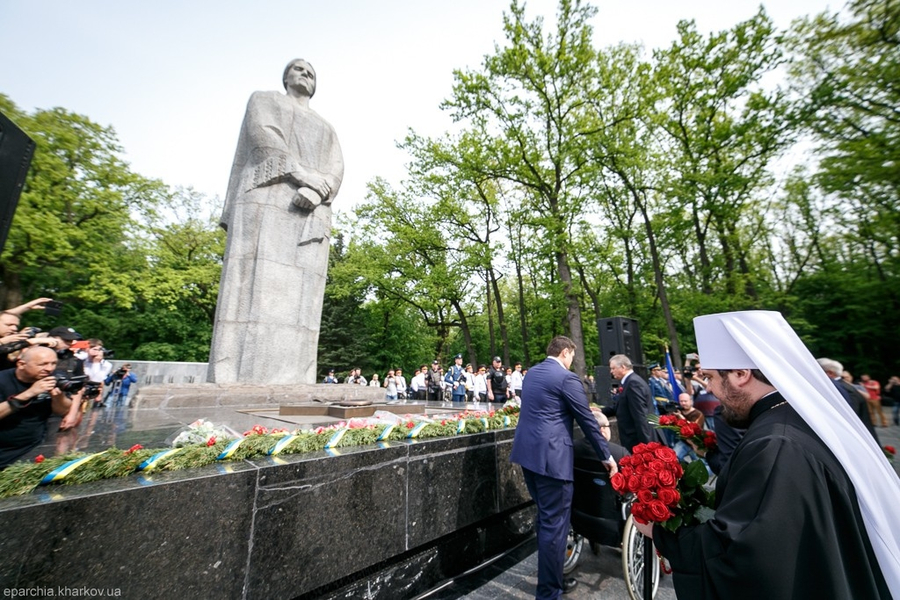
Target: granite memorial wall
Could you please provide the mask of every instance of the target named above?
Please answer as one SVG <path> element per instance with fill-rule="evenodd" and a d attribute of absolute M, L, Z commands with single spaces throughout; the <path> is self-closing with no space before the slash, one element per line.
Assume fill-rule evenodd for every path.
<path fill-rule="evenodd" d="M 531 537 L 533 511 L 520 469 L 508 462 L 514 429 L 451 438 L 404 442 L 223 464 L 193 470 L 137 476 L 82 485 L 42 487 L 31 495 L 0 501 L 0 588 L 82 588 L 116 590 L 124 598 L 400 598 L 414 596 Z"/>

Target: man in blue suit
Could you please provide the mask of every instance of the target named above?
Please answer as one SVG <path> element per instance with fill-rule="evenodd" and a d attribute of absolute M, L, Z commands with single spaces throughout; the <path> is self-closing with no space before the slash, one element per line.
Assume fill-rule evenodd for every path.
<path fill-rule="evenodd" d="M 568 337 L 558 336 L 550 342 L 545 360 L 531 369 L 523 384 L 520 418 L 516 430 L 510 461 L 521 466 L 527 487 L 537 507 L 538 573 L 536 600 L 554 599 L 576 587 L 575 579 L 564 581 L 563 572 L 573 493 L 573 417 L 578 423 L 611 475 L 617 472 L 616 464 L 592 414 L 582 385 L 577 375 L 569 370 L 576 351 L 575 344 Z"/>

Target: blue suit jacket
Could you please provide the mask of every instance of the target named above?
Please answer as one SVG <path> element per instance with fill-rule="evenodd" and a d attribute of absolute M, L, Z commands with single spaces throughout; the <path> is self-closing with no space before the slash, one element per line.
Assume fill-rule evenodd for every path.
<path fill-rule="evenodd" d="M 610 454 L 606 441 L 601 434 L 595 417 L 591 414 L 583 386 L 577 375 L 565 368 L 556 359 L 548 358 L 529 370 L 523 384 L 520 416 L 516 430 L 510 461 L 538 474 L 566 481 L 573 481 L 574 452 L 573 447 L 573 418 L 578 423 L 599 456 L 608 459 Z"/>

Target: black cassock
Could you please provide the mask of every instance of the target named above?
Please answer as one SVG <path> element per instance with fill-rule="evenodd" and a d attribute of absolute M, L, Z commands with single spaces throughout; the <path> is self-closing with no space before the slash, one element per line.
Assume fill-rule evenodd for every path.
<path fill-rule="evenodd" d="M 671 532 L 655 526 L 654 540 L 658 549 L 671 563 L 678 600 L 704 599 L 753 600 L 801 599 L 891 599 L 891 595 L 880 570 L 862 520 L 854 487 L 839 461 L 797 413 L 776 393 L 758 401 L 751 411 L 751 425 L 717 481 L 715 518 L 705 523 Z"/>

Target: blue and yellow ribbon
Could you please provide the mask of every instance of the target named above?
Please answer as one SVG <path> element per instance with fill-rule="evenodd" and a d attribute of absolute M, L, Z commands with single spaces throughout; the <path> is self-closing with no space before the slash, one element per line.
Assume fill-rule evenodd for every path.
<path fill-rule="evenodd" d="M 326 444 L 324 448 L 328 449 L 336 447 L 348 430 L 349 429 L 345 427 L 336 431 L 335 432 Z"/>
<path fill-rule="evenodd" d="M 413 427 L 408 433 L 407 438 L 416 438 L 421 431 L 429 424 L 427 421 L 421 421 Z"/>
<path fill-rule="evenodd" d="M 484 426 L 485 431 L 487 431 L 489 430 L 489 426 L 488 419 L 483 417 L 483 418 L 480 419 Z"/>
<path fill-rule="evenodd" d="M 282 439 L 277 442 L 273 448 L 269 450 L 268 455 L 273 456 L 277 455 L 288 445 L 295 439 L 299 436 L 295 435 L 285 435 Z"/>
<path fill-rule="evenodd" d="M 382 441 L 386 439 L 391 433 L 395 429 L 396 424 L 388 424 L 377 438 L 376 442 L 377 441 Z"/>
<path fill-rule="evenodd" d="M 509 427 L 511 423 L 511 421 L 508 415 L 504 415 L 503 418 L 503 423 L 504 427 Z"/>
<path fill-rule="evenodd" d="M 177 453 L 185 448 L 175 448 L 173 449 L 167 450 L 156 454 L 147 459 L 138 466 L 137 471 L 149 471 L 155 468 L 155 467 L 161 460 Z"/>
<path fill-rule="evenodd" d="M 225 460 L 231 458 L 240 446 L 247 438 L 240 438 L 233 441 L 218 455 L 216 460 Z"/>
<path fill-rule="evenodd" d="M 77 459 L 69 461 L 52 471 L 43 478 L 40 483 L 42 485 L 60 481 L 62 480 L 80 466 L 102 454 L 105 452 L 101 452 Z"/>
<path fill-rule="evenodd" d="M 466 423 L 465 419 L 459 419 L 456 433 L 459 435 L 464 433 L 466 425 Z"/>

